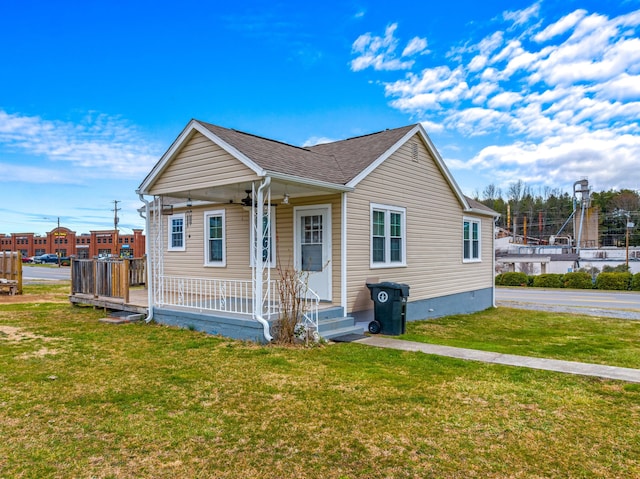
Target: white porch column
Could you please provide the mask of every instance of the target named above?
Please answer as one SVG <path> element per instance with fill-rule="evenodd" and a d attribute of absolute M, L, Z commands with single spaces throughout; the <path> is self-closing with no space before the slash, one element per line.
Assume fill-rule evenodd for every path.
<path fill-rule="evenodd" d="M 252 198 L 254 199 L 251 211 L 251 223 L 250 246 L 252 262 L 252 274 L 253 306 L 252 317 L 263 325 L 265 338 L 270 342 L 272 338 L 269 331 L 269 325 L 265 318 L 265 301 L 271 302 L 270 275 L 271 270 L 269 257 L 266 262 L 263 258 L 263 247 L 265 240 L 270 243 L 271 233 L 271 204 L 270 177 L 266 177 L 257 189 L 252 183 Z"/>
<path fill-rule="evenodd" d="M 341 305 L 343 309 L 343 313 L 346 317 L 347 313 L 347 280 L 348 276 L 347 263 L 347 250 L 348 246 L 347 239 L 348 228 L 347 221 L 347 192 L 342 192 L 341 199 L 342 199 L 341 218 Z"/>

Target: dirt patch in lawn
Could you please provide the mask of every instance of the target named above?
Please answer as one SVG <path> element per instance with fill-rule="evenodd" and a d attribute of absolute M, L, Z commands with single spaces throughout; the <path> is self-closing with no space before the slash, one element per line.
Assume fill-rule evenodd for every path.
<path fill-rule="evenodd" d="M 61 338 L 53 338 L 39 335 L 19 327 L 12 326 L 0 325 L 0 341 L 5 341 L 11 343 L 19 343 L 25 341 L 41 341 L 46 343 L 63 340 Z M 45 357 L 43 356 L 58 354 L 60 350 L 52 349 L 46 347 L 42 347 L 37 350 L 21 354 L 19 358 L 23 359 L 38 358 Z"/>
<path fill-rule="evenodd" d="M 35 303 L 69 303 L 68 296 L 53 292 L 53 293 L 32 294 L 12 295 L 14 296 L 6 295 L 0 295 L 0 304 L 12 304 Z"/>

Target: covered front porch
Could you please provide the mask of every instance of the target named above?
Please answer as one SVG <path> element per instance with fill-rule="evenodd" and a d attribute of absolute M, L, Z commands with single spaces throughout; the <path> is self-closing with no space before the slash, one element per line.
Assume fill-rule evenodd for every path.
<path fill-rule="evenodd" d="M 331 230 L 341 231 L 332 224 L 341 218 L 342 192 L 326 185 L 302 185 L 291 180 L 266 177 L 251 181 L 166 192 L 149 200 L 140 195 L 146 206 L 144 215 L 147 219 L 148 245 L 152 314 L 157 321 L 240 339 L 267 342 L 273 338 L 273 326 L 283 312 L 292 307 L 291 301 L 299 301 L 300 323 L 312 335 L 326 339 L 363 330 L 355 327 L 353 318 L 347 316 L 341 282 L 341 241 L 336 242 Z M 172 251 L 170 242 L 177 232 L 184 234 L 184 251 Z M 246 236 L 230 233 L 243 229 L 247 224 Z M 199 251 L 194 252 L 193 244 L 204 245 Z M 196 259 L 204 253 L 204 261 Z"/>

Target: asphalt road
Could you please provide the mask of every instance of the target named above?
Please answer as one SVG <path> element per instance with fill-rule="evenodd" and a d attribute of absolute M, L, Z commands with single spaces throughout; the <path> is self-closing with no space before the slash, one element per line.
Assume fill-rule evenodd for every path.
<path fill-rule="evenodd" d="M 505 306 L 526 309 L 538 309 L 542 310 L 580 312 L 588 314 L 627 318 L 640 320 L 640 292 L 625 292 L 582 290 L 547 289 L 531 288 L 496 288 L 496 302 L 498 306 Z"/>
<path fill-rule="evenodd" d="M 23 264 L 23 282 L 27 283 L 36 281 L 49 280 L 70 280 L 70 266 L 63 267 L 43 265 L 33 266 L 34 265 Z"/>

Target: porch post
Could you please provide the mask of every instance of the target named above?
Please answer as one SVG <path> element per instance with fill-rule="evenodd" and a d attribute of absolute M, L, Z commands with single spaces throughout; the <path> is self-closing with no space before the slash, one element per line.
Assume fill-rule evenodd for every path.
<path fill-rule="evenodd" d="M 347 229 L 347 192 L 342 192 L 341 199 L 342 199 L 341 216 L 341 304 L 345 317 L 348 313 L 347 308 L 347 280 L 348 276 L 347 263 L 347 250 L 348 246 L 347 237 L 348 230 Z"/>
<path fill-rule="evenodd" d="M 254 199 L 251 216 L 251 232 L 250 236 L 251 246 L 252 268 L 253 308 L 252 315 L 254 319 L 264 320 L 263 316 L 265 313 L 265 299 L 268 303 L 272 300 L 270 293 L 270 258 L 263 259 L 263 248 L 266 243 L 270 246 L 271 216 L 271 208 L 270 177 L 266 177 L 261 185 L 256 189 L 254 183 L 252 186 L 252 196 Z"/>

